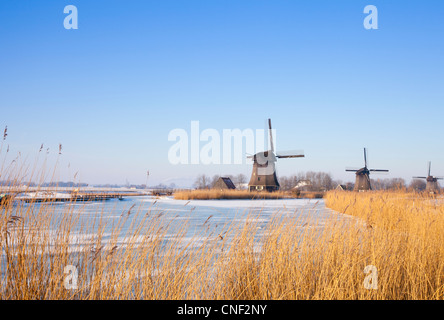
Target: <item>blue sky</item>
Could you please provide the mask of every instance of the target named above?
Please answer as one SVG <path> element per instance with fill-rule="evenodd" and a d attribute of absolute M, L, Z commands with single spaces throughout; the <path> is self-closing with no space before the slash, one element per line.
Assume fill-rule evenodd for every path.
<path fill-rule="evenodd" d="M 444 3 L 435 1 L 349 1 L 241 0 L 73 1 L 9 1 L 0 1 L 0 127 L 7 126 L 11 157 L 19 152 L 33 160 L 42 143 L 50 148 L 49 163 L 56 161 L 58 144 L 62 143 L 64 149 L 58 165 L 61 180 L 70 180 L 77 171 L 82 181 L 93 183 L 146 183 L 146 170 L 150 171 L 149 184 L 166 183 L 187 184 L 198 174 L 250 174 L 251 165 L 170 165 L 167 152 L 173 143 L 168 140 L 168 133 L 174 128 L 189 130 L 191 121 L 199 120 L 201 129 L 262 129 L 268 117 L 277 129 L 277 149 L 303 149 L 306 155 L 304 159 L 283 159 L 278 161 L 278 175 L 286 175 L 309 170 L 330 172 L 337 179 L 354 181 L 353 174 L 344 172 L 347 166 L 359 167 L 363 163 L 362 148 L 368 147 L 370 167 L 390 169 L 389 177 L 405 178 L 426 173 L 427 161 L 432 160 L 432 174 L 444 175 L 443 124 L 444 114 Z M 378 30 L 365 30 L 363 8 L 370 3 L 378 8 Z M 69 4 L 77 6 L 79 29 L 65 30 L 63 8 Z"/>

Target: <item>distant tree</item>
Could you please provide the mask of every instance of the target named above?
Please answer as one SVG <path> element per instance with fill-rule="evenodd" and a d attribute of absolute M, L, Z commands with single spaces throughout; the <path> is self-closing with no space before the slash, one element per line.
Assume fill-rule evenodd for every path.
<path fill-rule="evenodd" d="M 284 191 L 288 191 L 294 188 L 298 183 L 300 181 L 304 179 L 304 176 L 298 175 L 292 175 L 290 176 L 283 176 L 279 177 L 279 179 L 280 189 Z"/>
<path fill-rule="evenodd" d="M 290 190 L 297 186 L 299 182 L 305 181 L 310 183 L 305 188 L 310 191 L 317 191 L 330 190 L 336 187 L 337 183 L 333 180 L 331 174 L 324 172 L 319 172 L 309 171 L 304 173 L 300 172 L 294 175 L 287 177 L 279 177 L 279 181 L 281 190 Z"/>
<path fill-rule="evenodd" d="M 349 182 L 347 183 L 346 184 L 346 190 L 353 190 L 354 188 L 354 183 L 350 182 Z"/>
<path fill-rule="evenodd" d="M 238 174 L 233 180 L 233 182 L 235 185 L 237 189 L 243 188 L 242 187 L 242 185 L 246 183 L 247 183 L 247 177 L 243 174 Z"/>
<path fill-rule="evenodd" d="M 370 179 L 370 182 L 373 190 L 383 190 L 387 189 L 387 179 L 381 179 L 373 180 L 375 179 Z"/>
<path fill-rule="evenodd" d="M 282 176 L 284 177 L 279 177 L 279 179 L 280 189 L 286 191 L 291 189 L 292 188 L 291 183 L 291 177 L 290 177 Z"/>
<path fill-rule="evenodd" d="M 404 179 L 400 178 L 392 178 L 388 179 L 378 179 L 376 180 L 372 179 L 370 180 L 371 184 L 373 190 L 397 190 L 406 188 L 406 183 Z"/>
<path fill-rule="evenodd" d="M 409 189 L 416 191 L 422 191 L 426 189 L 426 181 L 421 179 L 413 179 L 409 185 Z"/>
<path fill-rule="evenodd" d="M 392 178 L 388 180 L 386 187 L 386 189 L 397 190 L 406 188 L 406 183 L 404 179 L 402 178 Z"/>
<path fill-rule="evenodd" d="M 203 174 L 199 175 L 198 175 L 193 185 L 196 189 L 207 189 L 211 187 L 211 180 L 207 175 Z"/>

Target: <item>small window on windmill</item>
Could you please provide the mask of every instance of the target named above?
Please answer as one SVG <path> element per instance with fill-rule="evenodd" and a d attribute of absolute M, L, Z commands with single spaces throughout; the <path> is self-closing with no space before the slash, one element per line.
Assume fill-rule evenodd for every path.
<path fill-rule="evenodd" d="M 258 181 L 260 181 L 261 177 L 258 177 Z"/>

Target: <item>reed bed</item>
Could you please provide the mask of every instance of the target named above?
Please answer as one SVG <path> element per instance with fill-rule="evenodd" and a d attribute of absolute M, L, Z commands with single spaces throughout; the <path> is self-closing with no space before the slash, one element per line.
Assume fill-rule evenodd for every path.
<path fill-rule="evenodd" d="M 383 293 L 382 297 L 390 299 L 444 299 L 444 198 L 440 195 L 402 191 L 376 191 L 359 193 L 337 191 L 328 193 L 325 197 L 326 206 L 342 213 L 357 217 L 368 236 L 361 241 L 363 245 L 369 246 L 373 265 L 378 267 L 380 278 L 380 287 L 377 291 L 377 298 Z"/>
<path fill-rule="evenodd" d="M 217 189 L 199 189 L 195 190 L 191 190 L 175 192 L 173 197 L 178 200 L 202 200 L 225 199 L 229 200 L 234 199 L 277 199 L 288 198 L 293 197 L 288 193 L 279 191 L 275 192 L 251 192 L 247 190 L 235 190 L 229 189 L 225 190 Z"/>
<path fill-rule="evenodd" d="M 18 209 L 8 205 L 2 208 L 1 233 L 2 246 L 0 299 L 247 299 L 443 299 L 444 271 L 443 229 L 442 208 L 426 197 L 414 200 L 404 194 L 380 194 L 330 193 L 326 195 L 328 206 L 335 207 L 349 214 L 364 212 L 358 219 L 343 214 L 333 214 L 327 221 L 320 221 L 315 214 L 301 215 L 296 212 L 278 212 L 267 224 L 265 229 L 260 229 L 253 213 L 245 212 L 245 222 L 237 225 L 228 224 L 216 232 L 209 216 L 202 230 L 191 239 L 185 237 L 187 223 L 171 224 L 173 220 L 154 208 L 144 211 L 133 207 L 112 223 L 112 230 L 105 243 L 106 212 L 100 212 L 86 224 L 78 214 L 68 209 L 61 215 L 55 213 L 50 204 L 36 206 L 28 205 Z M 370 265 L 378 269 L 377 288 L 365 288 L 365 268 Z M 66 289 L 66 266 L 75 266 L 78 274 L 77 288 Z M 397 222 L 402 215 L 407 220 L 392 224 L 393 219 Z M 129 222 L 131 226 L 123 232 L 122 226 Z M 399 212 L 411 208 L 404 216 Z M 393 215 L 392 220 L 385 215 Z"/>

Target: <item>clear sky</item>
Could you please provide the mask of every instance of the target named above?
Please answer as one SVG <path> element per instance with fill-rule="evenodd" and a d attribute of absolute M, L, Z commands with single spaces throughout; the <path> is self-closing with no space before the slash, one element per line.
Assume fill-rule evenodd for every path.
<path fill-rule="evenodd" d="M 251 165 L 173 165 L 168 162 L 168 150 L 174 143 L 167 140 L 169 132 L 176 128 L 190 129 L 191 120 L 199 121 L 201 129 L 264 129 L 266 118 L 271 118 L 277 133 L 277 149 L 303 149 L 306 155 L 304 159 L 280 159 L 277 165 L 279 176 L 309 170 L 330 172 L 337 179 L 354 181 L 353 173 L 345 173 L 345 167 L 360 167 L 363 163 L 362 147 L 368 147 L 370 167 L 390 170 L 388 177 L 401 177 L 408 180 L 414 175 L 426 175 L 427 161 L 432 160 L 432 174 L 444 175 L 443 123 L 444 113 L 444 1 L 371 1 L 349 0 L 327 1 L 305 0 L 200 0 L 62 1 L 2 0 L 0 4 L 0 128 L 8 127 L 7 143 L 10 147 L 10 159 L 19 152 L 33 160 L 43 142 L 50 150 L 49 161 L 56 161 L 59 142 L 64 146 L 58 165 L 61 180 L 69 180 L 78 171 L 82 181 L 90 183 L 146 183 L 146 170 L 150 171 L 149 184 L 166 183 L 187 184 L 198 174 L 251 174 Z M 66 5 L 75 5 L 78 10 L 78 30 L 65 30 L 63 22 L 66 16 L 63 10 Z M 378 8 L 378 30 L 364 29 L 364 7 L 370 4 Z"/>

